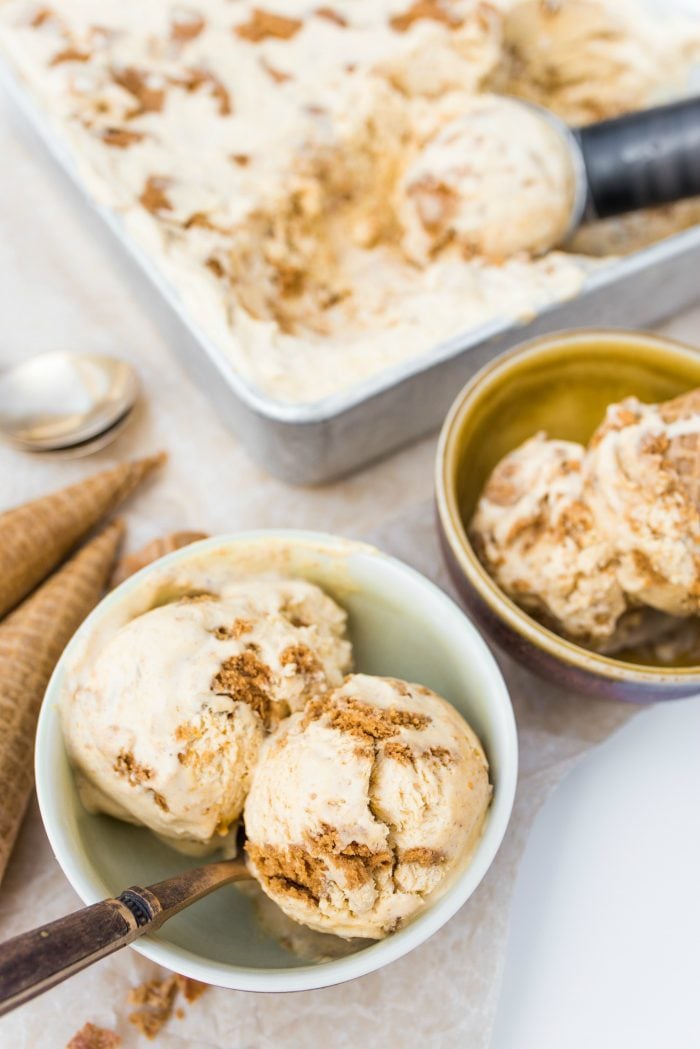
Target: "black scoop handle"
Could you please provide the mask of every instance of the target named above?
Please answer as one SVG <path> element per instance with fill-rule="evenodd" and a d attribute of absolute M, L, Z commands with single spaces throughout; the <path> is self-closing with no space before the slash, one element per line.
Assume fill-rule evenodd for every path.
<path fill-rule="evenodd" d="M 603 218 L 682 199 L 700 194 L 700 96 L 634 113 L 581 128 L 574 132 L 579 142 L 588 181 L 588 199 L 586 219 Z"/>

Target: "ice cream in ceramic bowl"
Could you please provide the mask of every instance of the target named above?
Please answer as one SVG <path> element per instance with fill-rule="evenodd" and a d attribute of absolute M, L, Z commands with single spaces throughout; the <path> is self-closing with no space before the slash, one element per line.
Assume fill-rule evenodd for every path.
<path fill-rule="evenodd" d="M 637 332 L 586 330 L 554 334 L 525 344 L 482 370 L 460 393 L 443 427 L 436 466 L 436 488 L 442 544 L 453 579 L 476 620 L 496 642 L 534 671 L 582 691 L 606 697 L 643 701 L 694 695 L 700 688 L 700 563 L 696 554 L 700 525 L 700 359 L 696 352 L 667 339 Z"/>
<path fill-rule="evenodd" d="M 477 631 L 444 593 L 409 567 L 364 544 L 312 533 L 262 532 L 204 540 L 149 565 L 106 597 L 71 641 L 47 690 L 37 734 L 36 771 L 40 810 L 56 857 L 76 891 L 88 904 L 132 885 L 147 883 L 235 848 L 237 828 L 245 824 L 250 868 L 256 879 L 244 888 L 226 887 L 177 916 L 135 948 L 156 962 L 205 982 L 245 990 L 296 990 L 331 985 L 372 971 L 405 954 L 439 929 L 471 895 L 493 860 L 510 817 L 517 771 L 517 740 L 508 693 L 495 661 Z"/>

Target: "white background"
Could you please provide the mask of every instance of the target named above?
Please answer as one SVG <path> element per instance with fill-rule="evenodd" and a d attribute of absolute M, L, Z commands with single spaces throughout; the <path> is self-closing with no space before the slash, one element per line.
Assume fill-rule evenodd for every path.
<path fill-rule="evenodd" d="M 518 879 L 504 983 L 492 1049 L 696 1049 L 700 1041 L 700 698 L 660 705 L 643 712 L 583 761 L 552 795 L 535 823 Z"/>

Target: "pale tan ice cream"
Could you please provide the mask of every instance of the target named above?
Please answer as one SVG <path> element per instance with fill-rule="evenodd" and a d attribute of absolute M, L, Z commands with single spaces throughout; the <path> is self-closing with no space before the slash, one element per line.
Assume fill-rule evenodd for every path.
<path fill-rule="evenodd" d="M 661 404 L 645 404 L 632 396 L 610 407 L 587 447 L 538 434 L 511 452 L 497 465 L 483 491 L 470 526 L 470 533 L 480 558 L 501 588 L 515 601 L 561 633 L 610 652 L 669 633 L 673 625 L 659 613 L 677 618 L 700 613 L 700 394 L 697 390 Z"/>
<path fill-rule="evenodd" d="M 549 439 L 541 432 L 504 457 L 492 473 L 480 499 L 469 529 L 479 556 L 501 588 L 521 606 L 540 615 L 559 632 L 599 644 L 610 637 L 627 605 L 616 572 L 615 550 L 606 532 L 600 529 L 584 496 L 585 447 L 573 442 Z"/>
<path fill-rule="evenodd" d="M 345 613 L 315 585 L 297 580 L 264 580 L 229 586 L 223 598 L 201 595 L 154 608 L 122 625 L 85 664 L 74 669 L 62 698 L 62 722 L 69 756 L 76 769 L 82 798 L 88 808 L 149 827 L 179 849 L 194 852 L 232 846 L 255 762 L 266 732 L 283 717 L 342 680 L 351 663 L 350 644 L 345 638 Z"/>
<path fill-rule="evenodd" d="M 586 497 L 602 529 L 613 537 L 618 559 L 617 575 L 622 587 L 632 599 L 673 615 L 681 616 L 700 612 L 700 391 L 695 391 L 659 405 L 645 404 L 632 397 L 609 407 L 604 422 L 592 438 L 586 466 Z"/>
<path fill-rule="evenodd" d="M 408 256 L 421 266 L 451 242 L 467 257 L 478 255 L 497 261 L 504 260 L 520 252 L 536 256 L 562 242 L 571 222 L 575 191 L 575 178 L 570 149 L 562 133 L 540 111 L 512 99 L 485 94 L 459 100 L 459 115 L 447 121 L 424 143 L 400 182 L 398 213 L 404 231 L 402 244 Z"/>
<path fill-rule="evenodd" d="M 315 929 L 346 937 L 382 938 L 415 916 L 467 861 L 480 833 L 491 795 L 487 761 L 476 735 L 452 706 L 427 688 L 388 678 L 353 675 L 339 688 L 283 722 L 262 747 L 244 813 L 250 863 L 263 888 L 289 917 Z"/>

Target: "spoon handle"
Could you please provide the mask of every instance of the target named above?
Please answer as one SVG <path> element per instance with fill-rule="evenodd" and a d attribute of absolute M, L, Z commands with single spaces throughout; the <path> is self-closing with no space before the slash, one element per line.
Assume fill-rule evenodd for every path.
<path fill-rule="evenodd" d="M 12 939 L 0 946 L 0 1016 L 35 997 L 102 958 L 122 948 L 144 934 L 155 931 L 172 915 L 226 883 L 251 877 L 241 861 L 222 861 L 185 872 L 146 888 L 131 887 L 117 897 L 88 906 Z"/>
<path fill-rule="evenodd" d="M 0 1015 L 8 1012 L 105 956 L 128 944 L 152 926 L 153 920 L 148 918 L 140 926 L 138 916 L 119 898 L 107 900 L 82 909 L 12 939 L 2 946 L 0 956 Z"/>
<path fill-rule="evenodd" d="M 700 98 L 694 97 L 583 127 L 576 132 L 583 157 L 589 188 L 589 218 L 603 218 L 651 206 L 680 200 L 700 193 Z"/>

